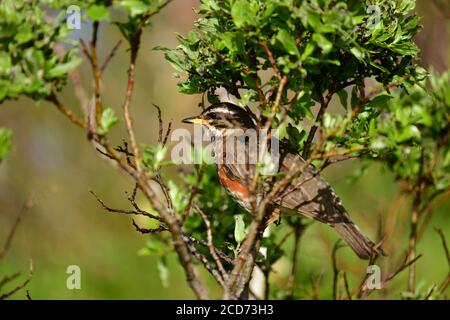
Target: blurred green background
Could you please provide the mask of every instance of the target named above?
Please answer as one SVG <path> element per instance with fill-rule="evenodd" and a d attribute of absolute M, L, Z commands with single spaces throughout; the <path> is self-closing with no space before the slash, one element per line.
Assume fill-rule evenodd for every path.
<path fill-rule="evenodd" d="M 23 270 L 21 279 L 25 279 L 30 257 L 34 264 L 34 276 L 28 288 L 33 299 L 178 299 L 194 297 L 184 279 L 184 275 L 173 253 L 168 262 L 170 271 L 168 286 L 163 286 L 157 264 L 157 257 L 140 257 L 137 253 L 149 238 L 134 231 L 130 217 L 110 214 L 101 209 L 88 190 L 93 190 L 112 207 L 124 207 L 128 205 L 125 192 L 133 190 L 132 182 L 99 157 L 78 127 L 72 125 L 47 103 L 36 105 L 30 100 L 23 98 L 0 106 L 0 125 L 11 128 L 14 134 L 12 151 L 8 159 L 0 165 L 0 244 L 3 242 L 23 204 L 31 194 L 35 194 L 36 204 L 25 215 L 18 229 L 10 251 L 0 266 L 0 276 Z M 188 127 L 180 122 L 182 118 L 195 114 L 200 97 L 183 95 L 177 92 L 176 80 L 170 76 L 173 70 L 160 53 L 151 49 L 158 45 L 173 47 L 177 45 L 175 33 L 186 34 L 193 26 L 196 15 L 191 8 L 198 6 L 195 0 L 177 0 L 152 19 L 153 29 L 145 33 L 138 63 L 135 93 L 133 97 L 132 110 L 138 137 L 142 143 L 156 143 L 158 133 L 158 121 L 152 103 L 160 105 L 165 121 L 174 120 L 173 128 Z M 371 237 L 375 238 L 379 217 L 394 217 L 389 225 L 394 232 L 387 245 L 390 259 L 396 259 L 405 251 L 407 240 L 395 235 L 406 234 L 409 205 L 407 197 L 401 194 L 391 175 L 378 167 L 372 167 L 364 177 L 356 182 L 350 182 L 350 174 L 358 164 L 349 162 L 337 165 L 326 171 L 325 176 L 336 190 L 354 219 Z M 311 290 L 310 277 L 321 277 L 321 297 L 330 296 L 332 271 L 330 261 L 331 249 L 337 238 L 325 225 L 315 224 L 307 230 L 300 247 L 297 292 L 305 291 L 304 298 L 310 298 L 306 292 Z M 441 71 L 447 69 L 450 58 L 449 49 L 449 10 L 439 6 L 440 1 L 421 0 L 417 9 L 423 20 L 424 29 L 417 39 L 423 53 L 423 64 Z M 440 239 L 432 226 L 442 228 L 446 237 L 450 239 L 450 205 L 447 197 L 436 201 L 439 206 L 418 246 L 418 252 L 425 255 L 417 264 L 419 286 L 428 287 L 444 279 L 448 271 Z M 126 70 L 128 62 L 124 43 L 102 78 L 104 106 L 120 110 L 126 84 Z M 355 288 L 365 271 L 366 264 L 358 259 L 347 248 L 339 251 L 339 267 L 348 272 L 350 285 Z M 100 57 L 105 56 L 120 37 L 118 29 L 107 25 L 100 30 Z M 66 270 L 69 265 L 78 265 L 81 269 L 81 290 L 66 289 Z M 290 267 L 288 258 L 281 258 L 271 278 L 274 286 L 286 283 Z M 81 114 L 79 101 L 69 85 L 62 96 L 65 102 Z M 80 69 L 83 86 L 91 95 L 91 75 L 86 61 Z M 82 24 L 82 30 L 74 34 L 74 38 L 90 38 L 90 24 Z M 113 130 L 114 143 L 119 144 L 125 128 L 122 123 Z M 404 286 L 405 273 L 391 285 Z M 285 229 L 282 225 L 271 229 L 281 235 Z M 25 292 L 21 291 L 11 298 L 25 299 Z M 219 298 L 219 291 L 209 278 L 211 286 Z M 19 279 L 4 289 L 13 288 Z M 176 180 L 176 170 L 170 175 Z"/>

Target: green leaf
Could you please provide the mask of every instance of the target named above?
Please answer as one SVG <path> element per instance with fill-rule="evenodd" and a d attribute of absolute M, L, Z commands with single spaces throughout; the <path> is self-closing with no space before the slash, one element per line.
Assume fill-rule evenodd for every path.
<path fill-rule="evenodd" d="M 393 51 L 405 56 L 414 56 L 418 54 L 419 50 L 415 44 L 411 42 L 407 42 L 397 43 L 393 43 L 387 47 Z"/>
<path fill-rule="evenodd" d="M 166 258 L 163 256 L 158 260 L 157 266 L 162 284 L 163 287 L 166 288 L 169 286 L 169 278 L 170 272 L 168 267 L 167 264 Z"/>
<path fill-rule="evenodd" d="M 325 54 L 329 53 L 332 49 L 333 46 L 331 42 L 324 36 L 321 34 L 317 33 L 313 35 L 313 39 L 318 45 L 322 50 L 323 53 Z"/>
<path fill-rule="evenodd" d="M 107 134 L 111 127 L 115 125 L 119 120 L 115 114 L 114 110 L 110 108 L 107 108 L 103 110 L 101 120 L 101 126 L 98 130 L 99 135 L 103 135 Z"/>
<path fill-rule="evenodd" d="M 239 245 L 245 239 L 246 233 L 245 227 L 245 223 L 243 219 L 243 215 L 241 213 L 240 215 L 236 215 L 234 216 L 235 220 L 235 224 L 234 235 L 236 241 Z"/>
<path fill-rule="evenodd" d="M 7 52 L 1 51 L 0 51 L 0 74 L 8 74 L 12 65 L 12 61 L 11 57 Z"/>
<path fill-rule="evenodd" d="M 15 40 L 19 43 L 25 43 L 33 39 L 33 34 L 32 27 L 29 25 L 21 25 L 18 30 L 18 31 L 15 36 Z"/>
<path fill-rule="evenodd" d="M 150 8 L 147 4 L 142 1 L 138 0 L 122 0 L 121 2 L 120 0 L 120 5 L 126 9 L 132 17 L 139 15 L 145 14 L 149 9 Z"/>
<path fill-rule="evenodd" d="M 421 134 L 418 128 L 414 125 L 410 125 L 404 128 L 403 128 L 400 134 L 397 138 L 397 142 L 401 143 L 413 139 L 420 139 L 421 135 Z"/>
<path fill-rule="evenodd" d="M 322 24 L 321 20 L 320 19 L 320 14 L 317 12 L 310 10 L 308 10 L 307 15 L 307 19 L 309 24 L 315 31 L 319 31 L 320 33 L 320 28 Z"/>
<path fill-rule="evenodd" d="M 294 38 L 290 35 L 288 31 L 284 29 L 280 29 L 277 35 L 277 38 L 281 43 L 287 52 L 292 55 L 299 55 L 299 52 L 296 44 Z"/>
<path fill-rule="evenodd" d="M 350 50 L 350 51 L 360 62 L 364 62 L 364 53 L 359 49 L 355 47 L 352 47 Z"/>
<path fill-rule="evenodd" d="M 12 138 L 12 132 L 9 128 L 0 127 L 0 162 L 4 160 L 6 158 L 10 151 L 12 143 L 11 144 Z"/>
<path fill-rule="evenodd" d="M 367 106 L 374 108 L 377 108 L 385 106 L 390 99 L 392 99 L 392 96 L 388 94 L 380 94 L 367 103 Z"/>
<path fill-rule="evenodd" d="M 256 15 L 258 10 L 258 5 L 255 1 L 241 0 L 237 0 L 233 5 L 231 9 L 231 14 L 235 25 L 239 28 L 246 26 L 246 25 L 253 26 L 257 23 L 256 19 Z"/>
<path fill-rule="evenodd" d="M 82 61 L 83 60 L 79 57 L 74 57 L 69 61 L 65 63 L 61 63 L 52 68 L 47 72 L 47 76 L 49 79 L 58 78 L 65 75 L 70 71 L 76 68 Z"/>
<path fill-rule="evenodd" d="M 143 166 L 152 171 L 153 171 L 157 170 L 160 166 L 166 164 L 164 161 L 167 149 L 161 144 L 159 144 L 155 146 L 150 146 L 145 149 L 143 153 L 142 160 Z M 174 191 L 178 190 L 178 189 L 175 185 L 174 187 Z"/>
<path fill-rule="evenodd" d="M 340 102 L 344 109 L 347 110 L 348 98 L 348 92 L 344 89 L 341 90 L 337 92 Z"/>
<path fill-rule="evenodd" d="M 95 4 L 88 7 L 87 12 L 86 12 L 89 17 L 95 21 L 100 21 L 104 20 L 109 19 L 109 11 L 107 7 L 103 5 L 97 5 Z"/>

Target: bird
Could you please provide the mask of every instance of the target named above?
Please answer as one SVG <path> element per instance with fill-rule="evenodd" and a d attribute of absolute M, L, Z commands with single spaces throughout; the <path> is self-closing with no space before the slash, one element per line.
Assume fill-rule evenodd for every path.
<path fill-rule="evenodd" d="M 346 242 L 359 258 L 367 260 L 376 255 L 385 255 L 384 251 L 361 232 L 360 228 L 353 222 L 338 196 L 328 183 L 318 173 L 314 166 L 308 163 L 286 143 L 278 140 L 280 153 L 277 172 L 285 175 L 295 168 L 303 168 L 300 175 L 272 197 L 270 205 L 280 215 L 287 212 L 301 215 L 326 224 L 333 228 L 342 239 Z M 251 192 L 252 180 L 257 169 L 257 164 L 249 160 L 253 151 L 248 146 L 247 131 L 258 129 L 256 117 L 243 108 L 229 102 L 221 102 L 210 106 L 198 115 L 183 119 L 183 123 L 198 124 L 205 126 L 211 135 L 211 140 L 214 146 L 218 175 L 221 184 L 234 200 L 248 212 L 252 213 L 252 203 Z M 242 156 L 242 152 L 235 152 L 235 156 L 231 160 L 226 158 L 231 149 L 226 150 L 233 136 L 234 147 L 240 143 L 245 149 L 244 161 L 234 161 L 237 157 Z M 261 189 L 255 191 L 257 199 L 261 199 L 265 196 L 267 191 Z M 278 216 L 275 214 L 271 222 L 276 221 Z"/>

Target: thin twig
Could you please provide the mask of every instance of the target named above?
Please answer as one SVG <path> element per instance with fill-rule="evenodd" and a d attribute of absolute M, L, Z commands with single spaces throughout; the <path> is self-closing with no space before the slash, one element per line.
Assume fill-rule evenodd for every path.
<path fill-rule="evenodd" d="M 292 253 L 291 269 L 288 280 L 287 285 L 287 293 L 288 291 L 287 299 L 293 299 L 294 297 L 294 292 L 296 280 L 297 270 L 297 266 L 299 246 L 300 240 L 302 235 L 304 231 L 304 226 L 299 217 L 299 219 L 293 227 L 294 231 L 294 247 Z"/>
<path fill-rule="evenodd" d="M 9 276 L 4 276 L 0 281 L 0 290 L 1 290 L 3 286 L 12 281 L 21 275 L 20 271 L 15 273 Z"/>
<path fill-rule="evenodd" d="M 33 275 L 33 264 L 32 260 L 30 260 L 29 267 L 29 272 L 28 277 L 24 282 L 20 284 L 10 291 L 0 295 L 0 300 L 3 300 L 9 297 L 17 292 L 22 289 L 25 288 L 32 279 Z"/>
<path fill-rule="evenodd" d="M 79 117 L 75 114 L 58 99 L 55 92 L 53 90 L 50 95 L 46 98 L 48 101 L 53 103 L 61 113 L 65 115 L 71 122 L 83 128 L 87 128 L 85 121 Z"/>
<path fill-rule="evenodd" d="M 207 236 L 208 246 L 210 253 L 213 259 L 217 266 L 222 277 L 222 279 L 226 280 L 228 276 L 227 272 L 226 272 L 220 259 L 217 254 L 216 249 L 213 242 L 212 230 L 211 223 L 209 219 L 202 209 L 195 205 L 194 207 L 197 212 L 199 213 L 203 220 L 205 224 L 207 232 Z"/>
<path fill-rule="evenodd" d="M 31 195 L 25 202 L 17 215 L 12 227 L 6 239 L 2 249 L 0 252 L 0 263 L 6 255 L 9 250 L 13 240 L 15 234 L 23 216 L 33 205 L 33 195 Z"/>
<path fill-rule="evenodd" d="M 446 239 L 442 230 L 443 229 L 437 228 L 435 228 L 435 230 L 439 235 L 441 237 L 442 245 L 443 246 L 447 261 L 447 263 L 450 269 L 450 252 L 447 244 Z"/>
<path fill-rule="evenodd" d="M 337 252 L 342 246 L 341 240 L 340 239 L 334 244 L 333 248 L 331 257 L 332 257 L 333 277 L 332 295 L 332 299 L 336 301 L 337 295 L 337 285 L 339 273 L 339 270 L 337 266 Z"/>
<path fill-rule="evenodd" d="M 319 127 L 317 126 L 322 124 L 323 117 L 328 106 L 330 102 L 334 92 L 330 91 L 325 97 L 321 96 L 320 107 L 320 108 L 316 117 L 315 123 L 311 128 L 309 132 L 305 143 L 304 146 L 302 154 L 303 158 L 307 158 L 313 141 L 315 135 L 318 128 Z"/>
<path fill-rule="evenodd" d="M 121 38 L 112 49 L 106 58 L 100 69 L 100 76 L 101 76 L 114 56 L 118 49 L 122 43 L 122 42 Z"/>
<path fill-rule="evenodd" d="M 149 218 L 154 219 L 161 222 L 163 221 L 161 217 L 157 216 L 146 211 L 140 210 L 142 209 L 130 210 L 118 209 L 112 208 L 106 205 L 102 199 L 94 192 L 94 191 L 90 190 L 89 191 L 96 199 L 105 210 L 112 213 L 117 213 L 133 215 L 140 215 L 145 216 Z"/>

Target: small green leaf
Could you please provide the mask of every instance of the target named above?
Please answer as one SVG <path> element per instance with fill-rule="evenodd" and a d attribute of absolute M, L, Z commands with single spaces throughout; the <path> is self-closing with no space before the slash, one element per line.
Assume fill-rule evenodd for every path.
<path fill-rule="evenodd" d="M 281 43 L 288 53 L 292 55 L 299 55 L 299 52 L 296 44 L 294 38 L 290 35 L 288 31 L 284 29 L 280 29 L 278 33 L 277 38 Z"/>
<path fill-rule="evenodd" d="M 107 109 L 103 110 L 101 121 L 101 126 L 98 130 L 99 135 L 103 135 L 107 134 L 111 127 L 115 125 L 118 121 L 119 120 L 115 114 L 114 110 L 110 108 L 105 108 Z"/>
<path fill-rule="evenodd" d="M 234 216 L 235 220 L 235 226 L 234 235 L 235 239 L 238 244 L 242 243 L 246 235 L 245 224 L 244 219 L 243 221 L 243 216 L 241 213 L 240 215 L 236 215 Z"/>
<path fill-rule="evenodd" d="M 377 108 L 385 106 L 387 102 L 391 99 L 392 99 L 392 96 L 388 94 L 380 94 L 367 103 L 367 106 L 375 108 Z"/>
<path fill-rule="evenodd" d="M 95 21 L 101 21 L 109 18 L 109 11 L 107 7 L 103 5 L 97 5 L 95 4 L 88 7 L 87 12 L 86 12 L 89 17 Z"/>
<path fill-rule="evenodd" d="M 307 12 L 307 16 L 308 22 L 315 31 L 318 31 L 322 25 L 322 23 L 320 19 L 320 14 L 317 12 L 310 10 Z"/>
<path fill-rule="evenodd" d="M 11 69 L 12 63 L 11 57 L 7 52 L 1 51 L 0 51 L 0 74 L 6 74 L 10 72 L 10 67 Z"/>
<path fill-rule="evenodd" d="M 326 37 L 321 34 L 316 33 L 316 34 L 313 35 L 313 39 L 322 50 L 323 53 L 325 54 L 329 53 L 332 49 L 333 45 L 332 44 Z"/>
<path fill-rule="evenodd" d="M 360 62 L 364 62 L 364 53 L 359 49 L 355 47 L 352 47 L 350 50 L 350 51 Z"/>
<path fill-rule="evenodd" d="M 402 129 L 400 134 L 397 138 L 397 142 L 401 143 L 413 139 L 420 139 L 421 135 L 420 130 L 414 125 L 410 125 Z"/>
<path fill-rule="evenodd" d="M 340 100 L 341 104 L 345 110 L 347 110 L 348 96 L 348 92 L 344 89 L 341 90 L 337 92 L 337 93 Z"/>
<path fill-rule="evenodd" d="M 11 148 L 12 132 L 10 129 L 6 128 L 0 127 L 0 162 L 4 160 L 7 156 L 9 153 Z"/>
<path fill-rule="evenodd" d="M 251 26 L 255 25 L 256 21 L 256 16 L 258 9 L 258 4 L 253 1 L 251 2 L 247 0 L 237 0 L 233 5 L 231 9 L 231 13 L 233 20 L 235 24 L 238 28 L 244 27 L 246 24 Z"/>
<path fill-rule="evenodd" d="M 139 15 L 145 14 L 149 9 L 151 7 L 142 1 L 138 0 L 122 0 L 121 2 L 120 0 L 120 5 L 126 9 L 132 17 Z"/>
<path fill-rule="evenodd" d="M 169 286 L 169 277 L 170 273 L 167 263 L 166 259 L 163 255 L 158 261 L 157 267 L 159 272 L 160 277 L 162 284 L 163 287 L 166 288 Z"/>
<path fill-rule="evenodd" d="M 82 61 L 83 60 L 79 57 L 75 57 L 69 61 L 65 63 L 58 64 L 54 67 L 50 69 L 47 73 L 48 78 L 53 79 L 53 78 L 57 78 L 67 74 L 71 70 L 76 68 Z"/>
<path fill-rule="evenodd" d="M 155 146 L 150 146 L 145 149 L 143 153 L 142 160 L 143 166 L 153 171 L 157 170 L 161 165 L 165 164 L 164 161 L 167 149 L 161 144 L 159 144 Z M 178 189 L 175 185 L 175 189 L 178 190 Z"/>

